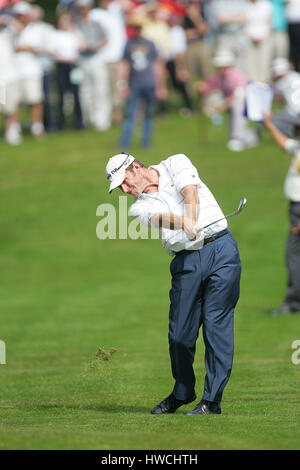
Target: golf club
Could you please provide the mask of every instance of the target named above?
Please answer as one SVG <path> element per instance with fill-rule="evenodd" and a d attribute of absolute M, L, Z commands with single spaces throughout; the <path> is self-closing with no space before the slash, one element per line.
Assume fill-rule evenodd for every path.
<path fill-rule="evenodd" d="M 247 202 L 247 200 L 244 196 L 240 201 L 238 207 L 236 211 L 221 218 L 199 229 L 198 228 L 198 232 L 205 229 L 206 228 L 226 218 L 226 219 L 235 215 L 239 214 L 246 204 Z"/>

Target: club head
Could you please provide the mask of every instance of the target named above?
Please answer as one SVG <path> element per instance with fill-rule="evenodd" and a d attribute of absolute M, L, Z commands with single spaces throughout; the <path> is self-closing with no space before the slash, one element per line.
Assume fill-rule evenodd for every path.
<path fill-rule="evenodd" d="M 237 211 L 238 213 L 241 212 L 242 208 L 243 209 L 247 202 L 247 199 L 244 197 L 240 200 Z"/>

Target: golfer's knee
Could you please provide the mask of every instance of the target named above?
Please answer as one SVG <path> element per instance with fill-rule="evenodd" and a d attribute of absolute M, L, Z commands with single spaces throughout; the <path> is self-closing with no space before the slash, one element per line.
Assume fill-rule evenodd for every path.
<path fill-rule="evenodd" d="M 169 338 L 169 343 L 172 348 L 180 350 L 185 350 L 189 349 L 194 346 L 194 340 L 190 336 L 179 333 L 180 334 L 170 335 Z"/>

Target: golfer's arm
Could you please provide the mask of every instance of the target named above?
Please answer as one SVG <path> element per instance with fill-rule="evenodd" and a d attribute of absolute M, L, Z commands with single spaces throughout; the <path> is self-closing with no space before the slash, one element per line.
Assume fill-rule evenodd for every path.
<path fill-rule="evenodd" d="M 288 137 L 281 132 L 274 124 L 271 120 L 270 118 L 265 118 L 264 121 L 265 126 L 266 126 L 270 133 L 272 137 L 279 147 L 284 150 L 286 149 L 286 144 L 288 140 Z"/>
<path fill-rule="evenodd" d="M 184 203 L 185 207 L 186 217 L 190 219 L 196 224 L 197 224 L 199 213 L 199 207 L 200 203 L 198 194 L 197 187 L 196 185 L 191 185 L 184 187 L 181 192 L 184 198 Z"/>
<path fill-rule="evenodd" d="M 183 216 L 179 216 L 172 213 L 159 213 L 154 215 L 151 219 L 151 223 L 154 227 L 159 228 L 165 228 L 171 230 L 178 230 L 183 229 L 184 223 L 184 218 Z"/>
<path fill-rule="evenodd" d="M 166 228 L 171 230 L 175 230 L 184 229 L 185 221 L 186 218 L 192 220 L 196 224 L 197 224 L 199 212 L 199 200 L 197 188 L 195 185 L 189 185 L 182 189 L 181 193 L 184 198 L 186 216 L 179 216 L 172 213 L 160 213 L 156 214 L 151 218 L 151 222 L 155 227 L 160 228 Z"/>

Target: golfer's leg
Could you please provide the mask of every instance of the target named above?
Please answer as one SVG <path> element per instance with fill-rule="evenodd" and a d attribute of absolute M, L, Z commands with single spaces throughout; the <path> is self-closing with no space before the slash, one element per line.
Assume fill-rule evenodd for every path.
<path fill-rule="evenodd" d="M 198 335 L 200 324 L 201 307 L 200 305 L 201 301 L 200 297 L 201 293 L 201 275 L 198 250 L 187 255 L 181 254 L 176 256 L 172 262 L 171 267 L 172 277 L 172 287 L 170 291 L 170 299 L 171 303 L 170 307 L 169 324 L 169 349 L 173 376 L 175 380 L 175 384 L 173 393 L 178 400 L 188 400 L 194 396 L 195 377 L 193 369 L 193 364 L 195 352 L 195 345 Z"/>
<path fill-rule="evenodd" d="M 213 274 L 210 275 L 204 294 L 203 305 L 203 335 L 205 346 L 205 359 L 206 375 L 205 379 L 203 399 L 217 403 L 221 402 L 223 391 L 231 373 L 234 347 L 233 325 L 234 309 L 239 297 L 239 290 L 241 267 L 238 251 L 235 242 L 229 234 L 226 238 L 222 236 L 222 244 L 216 252 L 218 259 L 217 266 Z M 219 243 L 218 239 L 215 243 Z"/>

